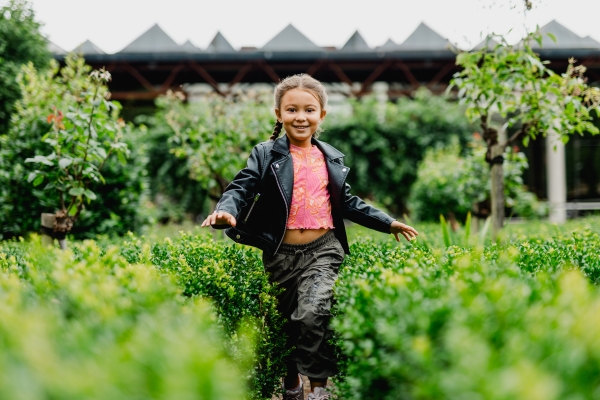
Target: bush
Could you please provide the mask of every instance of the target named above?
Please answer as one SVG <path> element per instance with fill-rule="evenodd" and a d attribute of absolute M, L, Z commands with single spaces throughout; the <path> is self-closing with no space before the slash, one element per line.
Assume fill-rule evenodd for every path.
<path fill-rule="evenodd" d="M 192 298 L 200 297 L 209 299 L 214 303 L 218 324 L 223 327 L 228 339 L 227 346 L 230 355 L 236 360 L 240 361 L 240 344 L 239 331 L 252 332 L 256 342 L 253 353 L 252 366 L 245 374 L 249 380 L 251 397 L 255 399 L 270 398 L 280 385 L 280 378 L 285 374 L 283 361 L 287 353 L 285 346 L 285 339 L 280 332 L 283 320 L 277 309 L 276 295 L 278 291 L 275 285 L 270 283 L 257 251 L 240 245 L 224 245 L 204 236 L 192 236 L 184 233 L 177 241 L 166 239 L 163 243 L 149 244 L 138 238 L 122 243 L 121 252 L 131 263 L 146 259 L 162 271 L 173 275 L 183 289 L 183 294 Z"/>
<path fill-rule="evenodd" d="M 352 168 L 348 181 L 356 194 L 364 198 L 377 200 L 393 213 L 398 215 L 407 211 L 406 204 L 411 186 L 417 177 L 417 166 L 425 154 L 426 149 L 439 147 L 448 144 L 453 136 L 458 137 L 460 145 L 465 145 L 473 131 L 460 107 L 444 98 L 436 96 L 425 90 L 417 91 L 414 99 L 400 98 L 396 103 L 388 102 L 381 105 L 376 98 L 366 98 L 351 101 L 352 111 L 350 115 L 332 114 L 325 120 L 325 130 L 321 138 L 331 144 L 345 154 L 345 164 Z"/>
<path fill-rule="evenodd" d="M 147 264 L 129 264 L 114 246 L 102 250 L 91 241 L 75 246 L 75 252 L 61 252 L 42 248 L 37 239 L 28 243 L 5 242 L 0 245 L 0 387 L 3 398 L 32 400 L 41 399 L 189 399 L 226 400 L 244 397 L 242 374 L 224 350 L 221 334 L 206 303 L 197 299 L 185 301 L 171 278 Z"/>
<path fill-rule="evenodd" d="M 16 105 L 9 133 L 0 137 L 0 232 L 4 238 L 39 230 L 41 212 L 56 212 L 61 206 L 57 185 L 51 180 L 36 188 L 27 179 L 40 168 L 37 164 L 24 162 L 26 159 L 49 154 L 53 147 L 49 142 L 53 124 L 51 117 L 61 110 L 77 109 L 79 100 L 84 97 L 82 93 L 90 89 L 90 67 L 86 66 L 83 59 L 72 55 L 66 58 L 66 66 L 59 71 L 58 64 L 53 61 L 51 69 L 46 72 L 38 72 L 31 64 L 23 69 L 20 81 L 23 97 Z M 146 189 L 146 177 L 144 148 L 139 139 L 140 132 L 131 131 L 124 139 L 132 149 L 128 160 L 109 157 L 102 171 L 105 182 L 92 182 L 89 187 L 96 195 L 97 199 L 86 206 L 80 220 L 71 231 L 76 237 L 89 237 L 98 233 L 121 234 L 138 228 L 143 222 L 139 213 L 141 198 Z M 108 118 L 117 119 L 119 106 L 117 102 L 110 102 L 114 108 Z"/>
<path fill-rule="evenodd" d="M 150 161 L 150 174 L 153 200 L 166 205 L 173 204 L 168 213 L 175 207 L 180 206 L 187 212 L 197 216 L 207 210 L 206 198 L 216 202 L 238 171 L 244 167 L 252 148 L 260 142 L 268 140 L 274 124 L 275 117 L 271 109 L 271 95 L 263 92 L 250 91 L 246 93 L 236 93 L 225 98 L 216 94 L 208 95 L 194 102 L 184 103 L 182 94 L 170 93 L 156 100 L 157 112 L 153 116 L 139 117 L 138 122 L 149 125 Z"/>
<path fill-rule="evenodd" d="M 463 221 L 469 211 L 483 214 L 484 209 L 489 211 L 491 185 L 489 165 L 485 161 L 485 149 L 481 140 L 475 140 L 470 143 L 465 155 L 461 155 L 461 147 L 456 140 L 447 147 L 428 150 L 419 165 L 416 180 L 411 189 L 409 204 L 412 216 L 421 221 L 438 221 L 440 215 L 451 215 Z M 523 153 L 507 148 L 505 152 L 505 161 L 503 170 L 505 199 L 507 207 L 519 216 L 529 218 L 539 218 L 547 214 L 547 207 L 538 201 L 535 195 L 526 191 L 522 178 L 524 171 L 528 166 L 527 159 Z"/>
<path fill-rule="evenodd" d="M 600 349 L 596 339 L 600 332 L 595 316 L 600 310 L 600 292 L 595 285 L 600 283 L 600 237 L 597 231 L 582 229 L 569 233 L 554 232 L 553 237 L 512 235 L 507 244 L 479 248 L 449 247 L 443 251 L 420 246 L 397 247 L 388 243 L 375 244 L 368 241 L 352 244 L 352 255 L 346 259 L 336 287 L 337 315 L 334 325 L 347 358 L 345 379 L 337 385 L 343 399 L 397 399 L 466 398 L 475 393 L 485 399 L 533 399 L 593 398 L 600 383 L 596 377 L 600 372 Z"/>
<path fill-rule="evenodd" d="M 0 85 L 0 136 L 8 131 L 10 119 L 15 102 L 21 98 L 21 92 L 17 80 L 22 65 L 32 62 L 36 68 L 46 68 L 51 56 L 47 48 L 47 41 L 39 31 L 40 25 L 35 19 L 34 11 L 29 3 L 19 0 L 11 0 L 0 7 L 0 81 L 3 85 Z"/>

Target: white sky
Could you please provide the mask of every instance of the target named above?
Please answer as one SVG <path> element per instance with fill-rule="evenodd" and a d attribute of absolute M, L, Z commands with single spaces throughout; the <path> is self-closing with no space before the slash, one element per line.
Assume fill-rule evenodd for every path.
<path fill-rule="evenodd" d="M 526 26 L 531 29 L 555 19 L 580 36 L 589 35 L 600 42 L 600 0 L 532 0 L 535 7 L 524 16 L 522 0 L 256 0 L 29 0 L 33 5 L 38 20 L 44 24 L 42 31 L 53 42 L 68 51 L 88 39 L 108 53 L 118 52 L 156 22 L 180 45 L 188 39 L 201 48 L 205 48 L 217 31 L 221 32 L 234 47 L 249 46 L 261 47 L 288 24 L 292 24 L 318 45 L 341 47 L 357 28 L 369 45 L 374 47 L 382 44 L 389 38 L 400 44 L 422 20 L 440 34 L 463 47 L 477 44 L 487 32 L 505 33 L 512 29 L 513 41 L 517 41 Z"/>

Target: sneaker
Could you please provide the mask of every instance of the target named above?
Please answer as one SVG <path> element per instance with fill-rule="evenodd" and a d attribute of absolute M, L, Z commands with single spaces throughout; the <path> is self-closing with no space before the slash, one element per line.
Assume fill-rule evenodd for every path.
<path fill-rule="evenodd" d="M 282 383 L 282 386 L 285 391 L 285 392 L 283 396 L 283 400 L 304 400 L 304 396 L 303 381 L 300 375 L 299 374 L 299 380 L 300 382 L 299 386 L 294 389 L 290 390 L 285 389 L 285 387 Z"/>
<path fill-rule="evenodd" d="M 313 392 L 309 393 L 308 398 L 308 400 L 324 400 L 333 399 L 332 394 L 327 391 L 324 387 L 315 387 Z"/>

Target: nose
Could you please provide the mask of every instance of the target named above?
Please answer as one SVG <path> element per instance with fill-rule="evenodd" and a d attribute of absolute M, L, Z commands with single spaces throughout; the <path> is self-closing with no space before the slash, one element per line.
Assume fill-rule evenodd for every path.
<path fill-rule="evenodd" d="M 306 117 L 304 113 L 302 112 L 298 112 L 296 116 L 296 120 L 301 121 L 307 120 L 306 119 Z"/>

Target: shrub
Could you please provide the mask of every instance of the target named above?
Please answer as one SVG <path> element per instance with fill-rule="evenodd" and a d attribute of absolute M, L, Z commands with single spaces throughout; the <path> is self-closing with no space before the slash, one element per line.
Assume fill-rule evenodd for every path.
<path fill-rule="evenodd" d="M 277 303 L 275 296 L 279 290 L 270 283 L 257 251 L 240 245 L 224 245 L 204 236 L 193 236 L 183 233 L 176 242 L 169 239 L 151 246 L 139 238 L 123 243 L 121 253 L 131 262 L 137 262 L 145 257 L 160 270 L 173 275 L 183 289 L 183 294 L 193 298 L 200 297 L 209 299 L 214 303 L 218 323 L 223 327 L 228 339 L 228 350 L 234 359 L 239 360 L 240 346 L 239 331 L 252 332 L 256 340 L 251 369 L 247 371 L 252 399 L 270 398 L 280 385 L 280 377 L 284 375 L 285 339 L 280 332 L 283 320 L 276 307 Z M 144 247 L 148 253 L 144 257 Z"/>
<path fill-rule="evenodd" d="M 92 242 L 85 242 L 75 247 L 76 253 L 53 251 L 41 247 L 38 240 L 28 243 L 6 242 L 0 245 L 0 365 L 1 370 L 0 389 L 4 398 L 30 400 L 55 398 L 66 399 L 222 399 L 243 398 L 244 392 L 242 374 L 223 349 L 221 334 L 206 303 L 197 299 L 184 301 L 173 280 L 149 265 L 128 263 L 114 246 L 103 250 Z"/>
<path fill-rule="evenodd" d="M 428 150 L 419 165 L 416 180 L 412 187 L 409 202 L 412 216 L 421 221 L 438 221 L 440 215 L 452 215 L 463 221 L 470 210 L 483 214 L 484 208 L 489 212 L 490 180 L 490 169 L 484 158 L 485 150 L 480 140 L 473 140 L 464 156 L 457 140 L 446 147 Z M 523 153 L 507 148 L 505 152 L 504 175 L 504 186 L 506 206 L 521 217 L 538 218 L 546 215 L 547 207 L 538 201 L 535 195 L 526 191 L 522 178 L 524 171 L 528 166 L 527 159 Z"/>
<path fill-rule="evenodd" d="M 61 130 L 65 124 L 67 129 L 86 130 L 79 117 L 78 107 L 93 86 L 89 77 L 90 67 L 86 66 L 83 59 L 71 55 L 66 58 L 66 66 L 59 71 L 58 64 L 53 61 L 51 70 L 39 73 L 31 64 L 23 69 L 20 82 L 24 97 L 16 105 L 9 134 L 0 136 L 0 228 L 4 238 L 39 229 L 41 212 L 54 212 L 61 208 L 60 190 L 68 200 L 68 183 L 61 183 L 51 179 L 34 189 L 27 180 L 36 176 L 40 178 L 50 173 L 49 168 L 33 163 L 26 163 L 26 159 L 36 159 L 51 152 L 51 157 L 56 157 L 55 148 L 60 141 L 54 140 L 51 134 L 58 118 L 65 118 L 58 125 Z M 128 126 L 122 126 L 127 133 L 124 139 L 133 149 L 128 159 L 112 157 L 104 164 L 101 178 L 95 171 L 90 178 L 94 178 L 87 187 L 97 199 L 86 206 L 79 222 L 72 231 L 76 237 L 88 237 L 98 233 L 122 234 L 130 230 L 135 230 L 142 222 L 138 214 L 141 197 L 146 187 L 144 146 L 132 146 L 140 132 L 128 132 Z M 94 140 L 101 141 L 108 140 L 103 130 L 113 129 L 118 117 L 119 103 L 107 102 L 102 99 L 100 103 L 110 104 L 110 109 L 97 108 L 96 113 L 106 120 L 114 122 L 92 130 L 98 135 Z M 50 160 L 46 157 L 47 163 L 53 164 L 59 160 Z M 103 87 L 101 94 L 106 93 Z"/>
<path fill-rule="evenodd" d="M 477 249 L 452 246 L 442 251 L 419 246 L 398 247 L 383 243 L 374 246 L 372 242 L 355 243 L 351 248 L 353 254 L 346 259 L 336 287 L 337 315 L 334 325 L 347 356 L 345 380 L 338 384 L 343 399 L 399 399 L 466 398 L 475 393 L 486 399 L 560 399 L 569 397 L 592 398 L 597 391 L 600 368 L 600 350 L 596 339 L 600 332 L 595 316 L 600 311 L 600 291 L 591 283 L 598 284 L 600 274 L 600 235 L 592 230 L 580 230 L 572 233 L 555 232 L 553 237 L 533 236 L 513 236 L 507 244 Z"/>
<path fill-rule="evenodd" d="M 325 120 L 325 129 L 322 138 L 345 154 L 345 163 L 352 169 L 348 181 L 356 194 L 364 198 L 375 199 L 396 215 L 407 212 L 406 205 L 410 188 L 417 176 L 417 166 L 425 154 L 426 149 L 439 147 L 448 144 L 452 136 L 458 137 L 460 145 L 465 145 L 473 131 L 460 107 L 444 98 L 433 95 L 425 89 L 416 93 L 414 99 L 400 98 L 396 103 L 388 102 L 381 104 L 374 98 L 365 98 L 351 101 L 352 110 L 350 115 L 332 114 Z"/>

